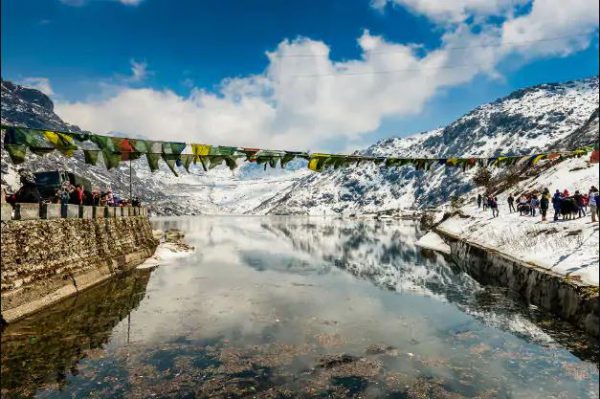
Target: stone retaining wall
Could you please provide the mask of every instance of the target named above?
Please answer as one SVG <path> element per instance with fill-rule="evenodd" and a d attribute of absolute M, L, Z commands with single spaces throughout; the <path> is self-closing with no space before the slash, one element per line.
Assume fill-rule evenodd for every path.
<path fill-rule="evenodd" d="M 82 218 L 86 219 L 110 217 L 143 216 L 148 216 L 148 212 L 147 208 L 141 207 L 107 207 L 83 206 L 70 204 L 66 205 L 56 204 L 44 204 L 24 203 L 15 205 L 14 207 L 9 204 L 1 204 L 1 220 L 22 220 L 43 219 L 66 218 Z"/>
<path fill-rule="evenodd" d="M 1 222 L 1 245 L 2 255 L 0 272 L 1 278 L 1 307 L 2 315 L 6 321 L 11 322 L 96 284 L 124 271 L 131 269 L 153 254 L 158 243 L 153 237 L 150 223 L 147 217 L 139 216 L 113 218 L 105 217 L 89 219 L 77 218 L 14 220 Z"/>
<path fill-rule="evenodd" d="M 507 287 L 518 294 L 528 303 L 538 306 L 579 327 L 594 337 L 600 337 L 600 304 L 598 287 L 590 286 L 543 268 L 519 260 L 509 255 L 481 245 L 463 240 L 453 234 L 438 228 L 433 229 L 443 237 L 450 246 L 453 260 L 470 275 L 482 284 L 487 284 Z"/>

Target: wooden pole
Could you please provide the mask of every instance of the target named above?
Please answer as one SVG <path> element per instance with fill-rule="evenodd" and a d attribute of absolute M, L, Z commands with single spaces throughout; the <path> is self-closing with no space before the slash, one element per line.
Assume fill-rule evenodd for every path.
<path fill-rule="evenodd" d="M 129 161 L 129 187 L 129 200 L 130 206 L 132 203 L 132 163 L 130 158 Z"/>

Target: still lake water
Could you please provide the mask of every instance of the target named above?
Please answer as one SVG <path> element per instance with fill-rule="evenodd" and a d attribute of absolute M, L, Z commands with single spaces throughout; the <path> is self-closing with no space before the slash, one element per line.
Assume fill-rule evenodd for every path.
<path fill-rule="evenodd" d="M 483 287 L 437 254 L 422 254 L 414 244 L 421 234 L 417 226 L 409 222 L 348 221 L 313 218 L 193 217 L 154 220 L 155 228 L 183 230 L 194 251 L 152 269 L 140 269 L 92 289 L 5 329 L 2 334 L 1 374 L 2 397 L 81 398 L 129 397 L 133 398 L 254 397 L 281 398 L 292 397 L 503 398 L 599 398 L 598 345 L 548 315 L 513 298 L 501 288 Z"/>

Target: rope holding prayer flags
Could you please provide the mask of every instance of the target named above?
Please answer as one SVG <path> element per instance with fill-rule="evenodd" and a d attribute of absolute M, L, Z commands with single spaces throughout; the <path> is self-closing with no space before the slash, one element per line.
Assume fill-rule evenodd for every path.
<path fill-rule="evenodd" d="M 516 165 L 533 167 L 543 160 L 553 161 L 582 156 L 591 152 L 590 162 L 597 163 L 600 159 L 597 145 L 581 147 L 571 151 L 566 151 L 525 155 L 501 155 L 485 158 L 481 157 L 419 158 L 404 158 L 390 157 L 298 152 L 200 144 L 191 144 L 191 153 L 184 153 L 187 143 L 155 141 L 106 136 L 85 132 L 80 133 L 2 125 L 5 132 L 4 145 L 13 163 L 18 164 L 25 161 L 28 150 L 34 154 L 42 156 L 56 150 L 69 158 L 79 148 L 75 141 L 81 143 L 88 141 L 98 149 L 82 148 L 85 162 L 96 166 L 98 155 L 101 151 L 107 169 L 115 168 L 123 161 L 138 159 L 145 154 L 151 172 L 159 170 L 159 161 L 161 156 L 173 173 L 177 175 L 176 166 L 182 166 L 189 172 L 191 165 L 199 161 L 205 171 L 223 164 L 232 170 L 237 167 L 237 160 L 242 158 L 246 161 L 275 168 L 279 163 L 283 168 L 296 158 L 308 160 L 308 169 L 319 172 L 331 167 L 335 169 L 353 166 L 359 167 L 362 162 L 371 162 L 375 165 L 388 168 L 412 165 L 418 170 L 429 170 L 437 164 L 449 167 L 460 167 L 465 171 L 477 165 L 481 167 L 496 167 Z"/>

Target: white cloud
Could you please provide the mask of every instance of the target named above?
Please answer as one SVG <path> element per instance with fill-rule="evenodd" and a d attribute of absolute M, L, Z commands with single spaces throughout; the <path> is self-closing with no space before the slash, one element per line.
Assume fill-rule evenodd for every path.
<path fill-rule="evenodd" d="M 54 92 L 51 86 L 49 79 L 44 77 L 29 77 L 22 79 L 18 82 L 23 86 L 38 90 L 47 95 L 50 96 L 54 94 Z"/>
<path fill-rule="evenodd" d="M 141 82 L 146 78 L 148 74 L 147 63 L 145 62 L 138 62 L 132 59 L 130 60 L 131 68 L 131 75 L 129 79 L 132 82 Z"/>
<path fill-rule="evenodd" d="M 557 55 L 564 56 L 588 47 L 593 33 L 597 30 L 599 22 L 599 5 L 597 1 L 585 0 L 570 0 L 567 5 L 564 0 L 534 0 L 530 13 L 506 21 L 502 27 L 502 39 L 506 48 L 512 48 L 528 57 L 551 55 Z M 519 42 L 531 42 L 531 45 L 519 46 L 514 46 L 510 44 Z M 553 38 L 553 40 L 546 40 L 546 38 Z"/>
<path fill-rule="evenodd" d="M 377 129 L 386 116 L 400 117 L 419 113 L 430 99 L 442 89 L 470 82 L 477 74 L 499 77 L 496 65 L 510 55 L 519 54 L 525 59 L 554 55 L 564 55 L 588 46 L 597 25 L 598 5 L 588 1 L 573 1 L 570 7 L 558 8 L 560 0 L 536 0 L 528 14 L 509 18 L 499 25 L 483 24 L 476 34 L 469 22 L 457 22 L 446 28 L 440 48 L 424 53 L 418 46 L 393 43 L 365 31 L 357 41 L 362 52 L 360 58 L 343 61 L 332 61 L 326 43 L 305 38 L 281 42 L 273 52 L 268 53 L 269 63 L 264 72 L 258 75 L 224 80 L 215 94 L 196 88 L 187 96 L 178 95 L 172 91 L 120 86 L 108 97 L 72 103 L 57 103 L 56 110 L 66 120 L 96 132 L 118 131 L 130 134 L 143 134 L 153 139 L 192 141 L 216 144 L 296 149 L 329 150 L 318 146 L 327 143 L 361 142 L 366 134 Z M 547 13 L 556 15 L 554 29 L 546 25 L 545 37 L 565 35 L 575 28 L 590 35 L 556 42 L 534 42 L 543 37 L 536 34 L 547 21 Z"/>
<path fill-rule="evenodd" d="M 399 6 L 405 7 L 413 12 L 424 15 L 437 22 L 444 23 L 456 23 L 465 21 L 468 17 L 481 17 L 497 15 L 505 15 L 510 12 L 517 6 L 525 4 L 530 0 L 427 0 L 372 0 L 371 4 L 375 9 L 383 10 L 388 3 Z"/>

